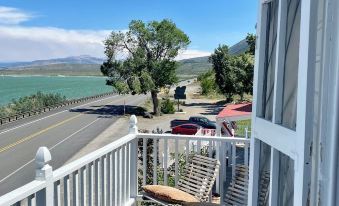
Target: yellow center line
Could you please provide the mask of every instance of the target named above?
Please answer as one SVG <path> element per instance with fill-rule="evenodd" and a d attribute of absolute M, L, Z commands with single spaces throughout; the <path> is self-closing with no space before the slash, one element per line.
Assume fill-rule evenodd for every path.
<path fill-rule="evenodd" d="M 52 129 L 68 122 L 84 114 L 79 114 L 77 115 L 72 117 L 68 119 L 62 121 L 56 124 L 50 126 L 44 129 L 21 139 L 15 142 L 1 148 L 0 149 L 0 153 L 1 153 L 7 150 L 16 146 L 17 145 L 27 141 L 34 138 L 35 137 L 44 133 Z"/>

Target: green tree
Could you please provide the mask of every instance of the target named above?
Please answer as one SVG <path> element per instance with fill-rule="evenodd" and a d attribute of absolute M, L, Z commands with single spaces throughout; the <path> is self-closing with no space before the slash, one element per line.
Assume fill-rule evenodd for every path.
<path fill-rule="evenodd" d="M 249 48 L 247 52 L 248 53 L 252 55 L 255 55 L 255 51 L 256 37 L 254 34 L 248 33 L 246 37 L 246 41 L 249 46 Z"/>
<path fill-rule="evenodd" d="M 155 115 L 159 115 L 159 105 L 158 94 L 161 88 L 172 85 L 177 82 L 176 70 L 177 66 L 175 59 L 179 51 L 185 49 L 190 42 L 189 37 L 170 20 L 165 19 L 161 21 L 152 21 L 147 24 L 139 20 L 130 21 L 128 32 L 112 32 L 108 39 L 105 40 L 105 53 L 108 59 L 101 65 L 101 70 L 104 75 L 109 77 L 107 84 L 112 86 L 121 94 L 145 94 L 151 92 L 153 107 L 153 111 Z"/>
<path fill-rule="evenodd" d="M 216 93 L 219 91 L 217 87 L 217 85 L 215 81 L 215 72 L 212 70 L 208 70 L 208 71 L 199 75 L 198 78 L 197 78 L 200 83 L 200 84 L 202 91 L 201 93 L 204 95 L 213 94 L 211 93 Z"/>
<path fill-rule="evenodd" d="M 254 58 L 250 53 L 246 53 L 235 56 L 233 56 L 228 53 L 228 47 L 224 45 L 220 45 L 214 52 L 210 57 L 210 61 L 213 65 L 213 69 L 215 73 L 215 81 L 221 93 L 225 95 L 227 101 L 232 101 L 233 97 L 235 94 L 239 95 L 242 101 L 245 93 L 251 93 L 253 86 L 253 76 Z"/>
<path fill-rule="evenodd" d="M 235 74 L 233 73 L 232 62 L 232 57 L 229 53 L 229 51 L 228 46 L 224 45 L 219 45 L 219 47 L 215 49 L 214 53 L 209 57 L 209 61 L 212 63 L 214 72 L 215 72 L 215 77 L 216 85 L 217 83 L 219 89 L 226 97 L 226 101 L 231 101 L 233 96 L 236 92 L 235 85 L 234 87 L 235 78 Z"/>
<path fill-rule="evenodd" d="M 244 94 L 248 93 L 252 93 L 253 83 L 253 76 L 254 60 L 253 55 L 252 55 L 248 53 L 244 53 L 246 54 L 241 54 L 237 56 L 234 56 L 233 59 L 231 68 L 232 72 L 234 75 L 234 85 L 235 93 L 239 95 L 242 101 L 243 99 Z"/>

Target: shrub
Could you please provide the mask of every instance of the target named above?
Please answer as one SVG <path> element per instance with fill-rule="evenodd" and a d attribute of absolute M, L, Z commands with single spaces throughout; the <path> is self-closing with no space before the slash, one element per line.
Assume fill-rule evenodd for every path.
<path fill-rule="evenodd" d="M 202 94 L 204 95 L 208 95 L 212 93 L 217 93 L 218 91 L 217 85 L 215 79 L 215 74 L 213 70 L 210 70 L 206 72 L 200 75 L 199 74 L 198 80 L 200 83 L 200 85 L 202 90 Z"/>
<path fill-rule="evenodd" d="M 66 101 L 66 97 L 59 94 L 45 94 L 41 92 L 36 92 L 38 93 L 28 96 L 19 98 L 18 100 L 14 100 L 6 106 L 4 106 L 0 107 L 0 118 L 1 118 L 17 114 L 34 110 L 41 109 L 45 107 L 51 106 L 62 103 L 62 102 Z"/>
<path fill-rule="evenodd" d="M 163 100 L 161 103 L 161 112 L 165 114 L 174 114 L 175 112 L 175 107 L 174 102 L 167 98 L 168 99 Z"/>

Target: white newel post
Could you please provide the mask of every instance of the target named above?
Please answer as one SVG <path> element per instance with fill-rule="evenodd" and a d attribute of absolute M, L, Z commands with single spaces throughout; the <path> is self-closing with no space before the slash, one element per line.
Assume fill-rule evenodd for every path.
<path fill-rule="evenodd" d="M 135 115 L 133 115 L 130 117 L 129 124 L 129 134 L 133 135 L 137 135 L 131 143 L 131 148 L 130 153 L 131 151 L 130 158 L 130 198 L 136 198 L 138 194 L 138 190 L 137 167 L 138 158 L 137 156 L 138 142 L 137 133 L 138 135 L 137 119 Z"/>
<path fill-rule="evenodd" d="M 54 197 L 53 199 L 54 194 L 53 187 L 53 174 L 52 167 L 47 163 L 51 161 L 51 156 L 50 152 L 47 147 L 40 147 L 37 152 L 36 155 L 35 159 L 36 167 L 36 171 L 35 180 L 41 181 L 45 181 L 46 185 L 45 189 L 43 189 L 36 193 L 36 205 L 39 206 L 53 206 L 54 202 Z"/>

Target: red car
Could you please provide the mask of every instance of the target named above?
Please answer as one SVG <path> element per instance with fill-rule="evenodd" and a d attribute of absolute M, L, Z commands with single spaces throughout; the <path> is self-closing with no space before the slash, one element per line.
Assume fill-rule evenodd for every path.
<path fill-rule="evenodd" d="M 172 128 L 172 134 L 176 134 L 189 135 L 195 135 L 200 128 L 200 126 L 195 124 L 183 124 Z"/>

